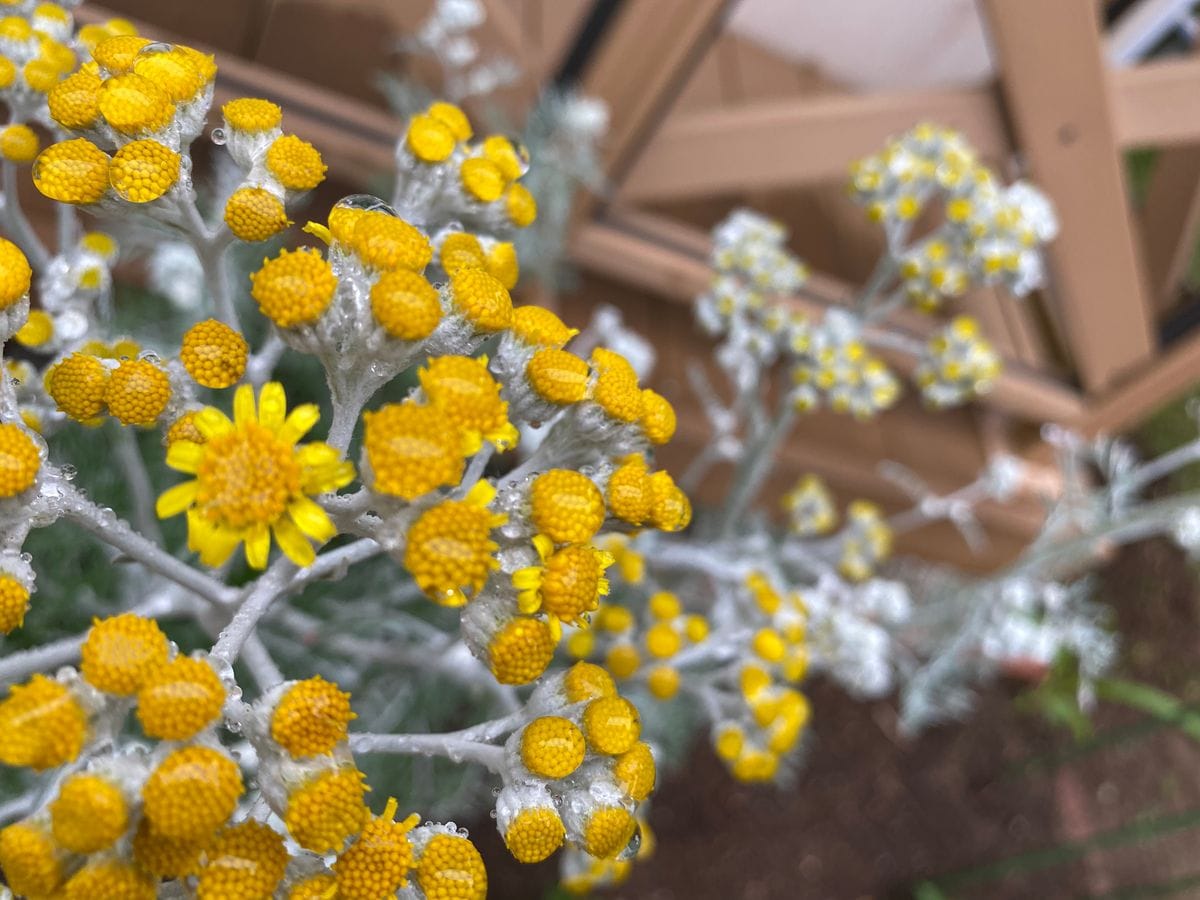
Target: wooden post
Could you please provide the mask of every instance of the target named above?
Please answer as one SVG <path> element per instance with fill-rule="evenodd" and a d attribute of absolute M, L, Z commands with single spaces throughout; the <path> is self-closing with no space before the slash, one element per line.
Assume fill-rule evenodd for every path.
<path fill-rule="evenodd" d="M 1169 311 L 1177 299 L 1179 288 L 1196 245 L 1197 227 L 1200 223 L 1200 146 L 1180 146 L 1162 149 L 1156 161 L 1141 213 L 1143 243 L 1153 305 L 1161 312 Z"/>
<path fill-rule="evenodd" d="M 1010 113 L 1032 179 L 1052 198 L 1062 223 L 1060 236 L 1049 246 L 1053 298 L 1065 327 L 1065 339 L 1085 389 L 1093 393 L 1113 385 L 1123 374 L 1148 359 L 1155 349 L 1147 289 L 1127 203 L 1123 164 L 1113 124 L 1096 7 L 1086 0 L 984 0 Z"/>

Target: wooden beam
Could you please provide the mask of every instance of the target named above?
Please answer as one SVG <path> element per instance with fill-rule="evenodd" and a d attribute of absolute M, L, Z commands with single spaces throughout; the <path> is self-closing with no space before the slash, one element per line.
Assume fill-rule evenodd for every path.
<path fill-rule="evenodd" d="M 1090 404 L 1087 414 L 1081 422 L 1082 430 L 1089 434 L 1124 432 L 1140 424 L 1164 404 L 1180 396 L 1200 383 L 1200 328 L 1175 343 L 1137 376 L 1130 379 L 1118 388 Z"/>
<path fill-rule="evenodd" d="M 654 217 L 638 216 L 626 222 L 621 215 L 581 227 L 571 245 L 572 258 L 577 264 L 676 301 L 690 303 L 709 285 L 713 274 L 703 250 L 708 240 L 702 233 L 674 224 L 660 241 L 646 230 Z M 1026 420 L 1051 421 L 1071 425 L 1082 420 L 1084 409 L 1081 398 L 1070 388 L 1016 364 L 1010 364 L 982 402 Z M 801 312 L 819 316 L 829 307 L 845 301 L 853 289 L 840 280 L 814 273 L 807 286 L 809 293 L 822 299 L 792 298 L 788 300 Z M 901 318 L 902 326 L 907 325 L 911 337 L 925 336 L 915 329 L 924 327 L 926 335 L 938 322 L 915 314 Z M 912 366 L 908 357 L 888 359 L 902 368 Z"/>
<path fill-rule="evenodd" d="M 1167 145 L 1200 141 L 1200 59 L 1189 57 L 1153 61 L 1110 73 L 1112 88 L 1112 118 L 1116 139 L 1123 148 Z"/>
<path fill-rule="evenodd" d="M 1064 336 L 1084 389 L 1094 393 L 1113 386 L 1121 376 L 1149 358 L 1155 349 L 1148 293 L 1128 208 L 1122 158 L 1112 123 L 1099 20 L 1094 5 L 1077 0 L 1047 3 L 1041 0 L 985 0 L 984 4 L 1013 124 L 1030 177 L 1052 198 L 1061 222 L 1061 233 L 1048 249 L 1053 299 L 1065 326 Z"/>
<path fill-rule="evenodd" d="M 618 188 L 618 197 L 627 202 L 657 201 L 844 179 L 850 162 L 878 150 L 888 137 L 902 133 L 920 121 L 932 121 L 960 129 L 984 156 L 1005 157 L 1011 150 L 991 88 L 965 90 L 929 91 L 772 100 L 669 117 Z"/>
<path fill-rule="evenodd" d="M 808 184 L 844 178 L 848 162 L 878 149 L 884 141 L 925 119 L 961 129 L 985 157 L 1006 159 L 1013 151 L 992 87 L 937 91 L 899 92 L 766 100 L 743 105 L 690 111 L 669 116 L 617 189 L 621 201 L 657 201 Z M 1200 142 L 1200 59 L 1169 59 L 1109 72 L 1112 126 L 1117 144 L 1123 148 Z"/>
<path fill-rule="evenodd" d="M 1140 215 L 1143 244 L 1152 302 L 1159 312 L 1165 312 L 1177 302 L 1180 285 L 1196 247 L 1197 227 L 1200 223 L 1200 146 L 1167 147 L 1158 154 Z"/>
<path fill-rule="evenodd" d="M 606 101 L 610 115 L 610 129 L 601 151 L 605 167 L 610 176 L 619 179 L 642 145 L 656 127 L 718 31 L 731 0 L 624 0 L 586 71 L 581 86 L 582 92 Z"/>

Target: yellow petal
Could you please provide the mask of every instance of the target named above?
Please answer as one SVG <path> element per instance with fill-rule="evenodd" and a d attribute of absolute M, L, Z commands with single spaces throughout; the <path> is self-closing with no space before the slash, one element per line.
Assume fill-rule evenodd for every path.
<path fill-rule="evenodd" d="M 541 606 L 541 598 L 536 590 L 529 591 L 523 591 L 518 594 L 518 608 L 522 614 L 530 615 L 538 611 Z"/>
<path fill-rule="evenodd" d="M 292 520 L 303 534 L 321 543 L 326 542 L 337 534 L 337 530 L 324 510 L 317 503 L 306 497 L 300 497 L 289 504 L 288 512 Z"/>
<path fill-rule="evenodd" d="M 312 221 L 310 221 L 303 226 L 302 231 L 314 235 L 328 245 L 332 242 L 332 234 L 326 226 Z"/>
<path fill-rule="evenodd" d="M 190 480 L 174 486 L 161 494 L 156 503 L 156 515 L 160 518 L 168 518 L 180 514 L 189 508 L 195 500 L 199 485 L 196 480 Z"/>
<path fill-rule="evenodd" d="M 560 621 L 556 616 L 550 615 L 548 623 L 550 632 L 555 644 L 559 643 L 561 641 L 562 633 L 562 625 Z"/>
<path fill-rule="evenodd" d="M 234 398 L 234 421 L 237 427 L 242 428 L 257 421 L 257 416 L 255 410 L 255 402 L 253 386 L 248 385 L 242 385 L 236 390 Z"/>
<path fill-rule="evenodd" d="M 535 590 L 541 587 L 543 569 L 539 566 L 525 567 L 514 572 L 511 579 L 513 586 L 519 590 Z"/>
<path fill-rule="evenodd" d="M 193 508 L 188 514 L 188 545 L 191 550 L 198 553 L 203 564 L 213 567 L 219 566 L 225 562 L 240 543 L 241 537 L 239 533 L 231 529 L 218 527 L 209 522 Z"/>
<path fill-rule="evenodd" d="M 203 445 L 184 440 L 179 440 L 169 446 L 166 456 L 166 462 L 168 466 L 178 471 L 190 474 L 196 473 L 205 453 Z"/>
<path fill-rule="evenodd" d="M 316 424 L 320 417 L 319 408 L 314 404 L 303 404 L 292 411 L 287 417 L 278 434 L 279 438 L 287 443 L 294 444 L 302 437 Z"/>
<path fill-rule="evenodd" d="M 286 415 L 286 396 L 281 383 L 272 381 L 262 387 L 258 400 L 259 422 L 265 427 L 277 432 L 284 423 Z"/>
<path fill-rule="evenodd" d="M 270 532 L 266 524 L 255 524 L 248 532 L 245 539 L 245 553 L 248 565 L 256 569 L 264 569 L 267 564 L 270 551 Z"/>
<path fill-rule="evenodd" d="M 202 435 L 209 440 L 222 435 L 230 433 L 233 429 L 233 423 L 223 412 L 213 407 L 206 407 L 198 412 L 194 418 L 193 422 Z"/>
<path fill-rule="evenodd" d="M 538 533 L 532 540 L 533 545 L 540 557 L 543 561 L 549 557 L 554 551 L 554 546 L 553 542 L 548 536 Z"/>
<path fill-rule="evenodd" d="M 485 507 L 493 500 L 496 495 L 496 489 L 490 482 L 481 479 L 473 485 L 464 498 L 464 502 L 480 507 Z"/>
<path fill-rule="evenodd" d="M 503 427 L 495 431 L 487 433 L 486 437 L 497 449 L 502 450 L 515 446 L 519 440 L 519 430 L 511 423 L 507 421 Z"/>
<path fill-rule="evenodd" d="M 278 521 L 273 527 L 275 538 L 281 549 L 288 558 L 301 567 L 311 565 L 316 557 L 315 551 L 310 543 L 293 522 L 286 518 Z"/>

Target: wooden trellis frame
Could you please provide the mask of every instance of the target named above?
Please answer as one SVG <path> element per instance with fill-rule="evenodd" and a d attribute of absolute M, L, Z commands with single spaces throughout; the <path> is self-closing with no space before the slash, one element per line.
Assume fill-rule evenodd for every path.
<path fill-rule="evenodd" d="M 1124 430 L 1200 379 L 1200 331 L 1187 332 L 1164 346 L 1157 337 L 1177 290 L 1200 216 L 1200 59 L 1181 58 L 1112 71 L 1103 66 L 1099 4 L 1091 0 L 983 0 L 1001 75 L 998 85 L 973 89 L 759 99 L 717 108 L 677 109 L 674 102 L 710 47 L 719 40 L 732 0 L 491 0 L 486 41 L 527 64 L 527 78 L 510 94 L 526 105 L 571 57 L 584 91 L 608 102 L 613 127 L 603 152 L 613 190 L 584 204 L 570 246 L 580 267 L 673 304 L 690 301 L 708 284 L 707 235 L 695 226 L 640 207 L 683 198 L 800 188 L 842 177 L 847 161 L 877 148 L 886 138 L 924 119 L 959 127 L 987 158 L 1008 166 L 1016 159 L 1056 202 L 1065 228 L 1050 253 L 1052 286 L 1043 299 L 1048 315 L 1042 321 L 1021 307 L 985 294 L 970 298 L 968 308 L 1006 333 L 997 343 L 1009 358 L 1006 373 L 981 404 L 1009 421 L 1010 448 L 1038 455 L 1019 423 L 1052 421 L 1089 432 Z M 217 101 L 246 93 L 270 97 L 285 106 L 288 129 L 318 144 L 338 179 L 362 185 L 389 165 L 402 122 L 382 109 L 234 55 L 218 52 Z M 875 461 L 929 426 L 919 410 L 892 414 L 876 439 L 880 452 L 845 458 L 834 445 L 793 455 L 797 463 L 829 471 L 835 486 L 854 493 L 895 494 L 872 470 Z M 1165 148 L 1142 210 L 1130 208 L 1120 154 L 1136 146 Z M 943 444 L 962 448 L 961 473 L 996 441 L 970 416 L 956 419 Z M 1036 510 L 987 513 L 989 527 L 1015 537 L 1035 526 Z M 809 312 L 839 302 L 851 289 L 842 279 L 819 273 L 812 280 L 824 302 L 804 301 Z M 529 23 L 532 14 L 557 17 L 555 37 L 530 46 Z M 920 337 L 937 323 L 913 314 L 900 325 Z M 1049 345 L 1064 349 L 1070 368 L 1055 365 L 1046 356 Z M 80 14 L 94 21 L 112 14 L 88 3 Z M 584 31 L 600 20 L 606 25 L 599 34 Z"/>

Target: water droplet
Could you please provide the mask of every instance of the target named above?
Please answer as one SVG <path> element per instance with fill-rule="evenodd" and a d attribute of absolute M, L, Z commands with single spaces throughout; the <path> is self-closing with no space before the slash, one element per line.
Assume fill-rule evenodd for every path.
<path fill-rule="evenodd" d="M 336 203 L 334 208 L 353 209 L 367 211 L 382 212 L 388 215 L 397 216 L 396 210 L 382 199 L 376 196 L 368 194 L 354 194 L 343 198 Z"/>
<path fill-rule="evenodd" d="M 61 466 L 60 471 L 64 479 L 71 480 L 77 475 L 77 469 L 73 465 L 68 464 Z"/>
<path fill-rule="evenodd" d="M 137 54 L 139 56 L 170 52 L 174 48 L 171 44 L 164 42 L 153 42 L 146 45 L 139 50 Z"/>
<path fill-rule="evenodd" d="M 630 860 L 635 858 L 640 850 L 642 843 L 642 832 L 641 825 L 637 823 L 633 835 L 628 843 L 618 856 L 619 861 Z"/>
<path fill-rule="evenodd" d="M 221 146 L 225 144 L 227 140 L 226 131 L 222 128 L 218 127 L 213 129 L 210 136 L 212 143 L 216 145 Z"/>
<path fill-rule="evenodd" d="M 497 810 L 493 809 L 489 811 L 489 817 L 493 820 L 497 818 Z"/>
<path fill-rule="evenodd" d="M 491 791 L 493 797 L 497 797 L 501 794 L 501 789 L 497 787 L 493 787 Z"/>

